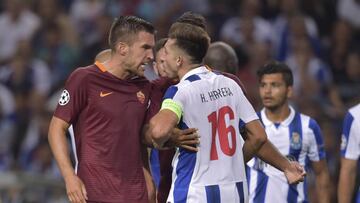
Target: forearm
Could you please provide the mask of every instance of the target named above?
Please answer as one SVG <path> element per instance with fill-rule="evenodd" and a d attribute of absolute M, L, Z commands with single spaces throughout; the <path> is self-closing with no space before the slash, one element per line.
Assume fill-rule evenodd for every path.
<path fill-rule="evenodd" d="M 152 148 L 154 147 L 153 144 L 151 134 L 149 130 L 150 130 L 149 124 L 145 124 L 143 127 L 141 138 L 142 144 L 148 147 Z"/>
<path fill-rule="evenodd" d="M 65 132 L 68 129 L 63 129 L 59 130 L 58 126 L 53 126 L 57 124 L 52 123 L 51 121 L 49 132 L 48 139 L 52 152 L 65 181 L 67 179 L 65 178 L 75 175 L 75 172 L 72 166 L 69 155 L 68 145 Z"/>
<path fill-rule="evenodd" d="M 265 131 L 261 124 L 258 120 L 256 120 L 250 122 L 246 124 L 245 129 L 245 134 L 244 136 L 246 137 L 245 142 L 243 146 L 243 151 L 244 159 L 245 163 L 249 161 L 250 159 L 254 157 L 254 155 L 258 153 L 258 152 L 267 141 L 267 136 Z"/>
<path fill-rule="evenodd" d="M 340 172 L 340 176 L 338 190 L 338 197 L 339 203 L 351 203 L 353 192 L 355 185 L 355 173 L 352 173 L 347 171 L 341 170 Z"/>
<path fill-rule="evenodd" d="M 285 168 L 289 167 L 290 161 L 278 151 L 276 147 L 268 140 L 262 145 L 262 146 L 256 155 L 261 159 L 267 163 L 273 166 L 281 171 L 283 171 L 286 169 Z"/>
<path fill-rule="evenodd" d="M 243 150 L 244 162 L 246 163 L 253 158 L 256 153 L 257 155 L 257 151 L 260 149 L 255 146 L 255 148 L 250 141 L 247 140 L 246 139 L 242 149 Z"/>
<path fill-rule="evenodd" d="M 146 133 L 146 136 L 152 140 L 152 144 L 157 148 L 162 148 L 166 141 L 170 138 L 172 130 L 173 130 L 176 125 L 178 121 L 178 116 L 177 118 L 176 114 L 169 110 L 165 109 L 166 110 L 162 110 L 151 119 L 149 124 L 149 128 Z"/>
<path fill-rule="evenodd" d="M 330 187 L 329 180 L 329 175 L 326 169 L 319 174 L 316 177 L 316 186 L 318 201 L 320 203 L 328 203 L 330 202 L 329 185 Z"/>
<path fill-rule="evenodd" d="M 148 195 L 148 197 L 149 203 L 155 203 L 156 201 L 156 193 L 155 184 L 153 180 L 153 178 L 149 169 L 150 168 L 147 168 L 143 167 L 144 176 L 146 184 Z"/>
<path fill-rule="evenodd" d="M 150 128 L 148 132 L 148 137 L 150 137 L 152 142 L 153 147 L 154 147 L 158 149 L 163 149 L 165 146 L 166 148 L 165 143 L 169 140 L 170 136 L 170 132 L 172 131 L 165 129 L 158 129 L 161 127 L 156 127 L 154 128 Z"/>

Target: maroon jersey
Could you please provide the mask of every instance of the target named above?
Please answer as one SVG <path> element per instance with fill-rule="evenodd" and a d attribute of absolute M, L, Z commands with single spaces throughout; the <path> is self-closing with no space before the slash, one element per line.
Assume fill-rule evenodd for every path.
<path fill-rule="evenodd" d="M 104 67 L 97 63 L 87 67 L 78 69 L 73 72 L 66 83 L 64 90 L 54 115 L 55 116 L 73 125 L 74 129 L 76 149 L 78 160 L 78 168 L 77 173 L 85 185 L 88 195 L 89 201 L 112 202 L 120 203 L 121 202 L 148 202 L 145 181 L 142 168 L 142 164 L 140 152 L 140 135 L 148 106 L 150 93 L 152 88 L 150 83 L 144 78 L 140 78 L 128 80 L 121 80 L 106 71 Z"/>

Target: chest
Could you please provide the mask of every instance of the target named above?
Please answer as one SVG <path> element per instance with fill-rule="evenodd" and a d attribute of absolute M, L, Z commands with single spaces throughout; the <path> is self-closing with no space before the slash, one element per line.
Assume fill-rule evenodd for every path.
<path fill-rule="evenodd" d="M 88 90 L 88 110 L 91 112 L 100 116 L 105 116 L 111 119 L 124 118 L 136 115 L 138 118 L 142 119 L 144 116 L 148 107 L 150 91 L 150 87 L 143 85 L 111 83 L 93 83 Z"/>
<path fill-rule="evenodd" d="M 277 126 L 274 125 L 266 127 L 266 132 L 268 136 L 268 138 L 281 153 L 281 154 L 285 155 L 292 154 L 298 154 L 302 152 L 302 151 L 306 151 L 308 146 L 309 146 L 309 141 L 307 131 L 304 130 L 306 129 L 298 129 L 290 128 L 285 126 L 281 126 L 275 127 Z"/>

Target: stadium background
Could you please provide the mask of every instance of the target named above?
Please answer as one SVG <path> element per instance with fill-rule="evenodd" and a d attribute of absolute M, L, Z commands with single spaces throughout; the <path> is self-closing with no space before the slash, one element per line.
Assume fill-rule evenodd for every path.
<path fill-rule="evenodd" d="M 336 193 L 339 165 L 339 154 L 342 120 L 347 108 L 360 101 L 360 0 L 195 0 L 4 0 L 0 0 L 0 202 L 49 202 L 54 203 L 67 202 L 63 182 L 52 157 L 47 141 L 48 125 L 65 79 L 75 68 L 91 64 L 96 54 L 107 47 L 107 34 L 113 18 L 120 15 L 138 15 L 153 23 L 158 31 L 158 37 L 165 37 L 170 24 L 182 13 L 189 10 L 203 14 L 208 22 L 208 30 L 213 41 L 221 40 L 229 43 L 235 48 L 239 58 L 238 75 L 246 86 L 250 100 L 258 111 L 260 107 L 255 73 L 258 67 L 273 59 L 284 61 L 293 69 L 295 77 L 295 96 L 291 104 L 304 113 L 313 116 L 319 123 L 323 131 L 331 179 L 331 189 L 332 201 L 336 203 Z M 310 195 L 312 199 L 313 178 L 310 171 Z"/>

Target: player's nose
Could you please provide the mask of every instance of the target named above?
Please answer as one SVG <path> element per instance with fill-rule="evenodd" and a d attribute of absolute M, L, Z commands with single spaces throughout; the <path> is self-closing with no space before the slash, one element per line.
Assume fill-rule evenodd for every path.
<path fill-rule="evenodd" d="M 263 87 L 265 94 L 271 94 L 271 87 L 266 85 L 266 86 Z"/>
<path fill-rule="evenodd" d="M 148 61 L 154 61 L 154 55 L 152 50 L 148 50 L 146 54 L 146 57 Z"/>

